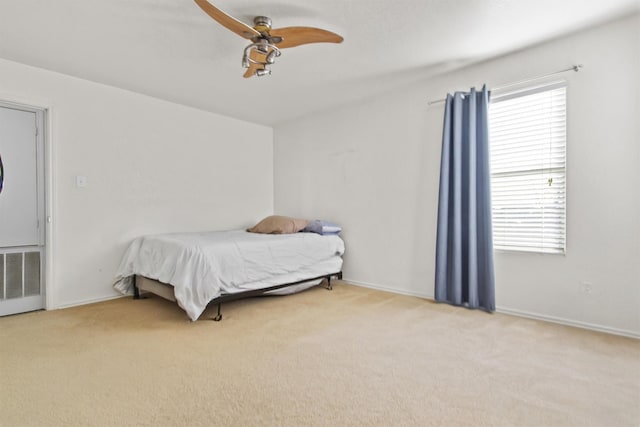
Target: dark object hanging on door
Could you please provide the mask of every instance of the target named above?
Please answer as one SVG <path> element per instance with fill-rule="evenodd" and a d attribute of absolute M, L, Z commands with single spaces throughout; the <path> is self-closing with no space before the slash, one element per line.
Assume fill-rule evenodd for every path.
<path fill-rule="evenodd" d="M 2 158 L 0 155 L 0 193 L 2 193 L 3 186 L 4 172 L 2 160 Z"/>

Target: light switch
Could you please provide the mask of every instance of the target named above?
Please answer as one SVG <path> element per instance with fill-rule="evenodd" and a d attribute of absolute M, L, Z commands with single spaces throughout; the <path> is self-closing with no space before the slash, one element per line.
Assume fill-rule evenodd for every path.
<path fill-rule="evenodd" d="M 82 188 L 87 187 L 87 177 L 85 176 L 76 176 L 76 187 L 78 188 Z"/>

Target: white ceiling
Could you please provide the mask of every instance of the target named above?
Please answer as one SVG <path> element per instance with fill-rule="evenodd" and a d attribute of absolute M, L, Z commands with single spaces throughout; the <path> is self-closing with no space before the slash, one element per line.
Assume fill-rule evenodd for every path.
<path fill-rule="evenodd" d="M 319 27 L 341 34 L 345 40 L 342 44 L 312 44 L 284 50 L 268 77 L 244 79 L 241 58 L 243 49 L 248 42 L 213 21 L 191 0 L 0 0 L 0 57 L 249 121 L 269 125 L 360 98 L 378 90 L 389 89 L 415 75 L 426 77 L 450 68 L 502 54 L 638 10 L 640 0 L 308 0 L 303 2 L 294 0 L 210 0 L 217 7 L 250 25 L 255 14 L 272 17 L 274 28 L 293 26 Z"/>

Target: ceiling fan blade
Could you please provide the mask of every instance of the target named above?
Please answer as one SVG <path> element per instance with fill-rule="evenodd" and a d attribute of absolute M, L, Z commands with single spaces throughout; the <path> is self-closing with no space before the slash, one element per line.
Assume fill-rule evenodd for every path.
<path fill-rule="evenodd" d="M 251 27 L 223 12 L 212 5 L 206 0 L 195 0 L 195 3 L 207 14 L 223 26 L 242 37 L 249 39 L 256 36 L 260 36 L 260 33 Z"/>
<path fill-rule="evenodd" d="M 269 32 L 271 37 L 281 37 L 282 41 L 276 43 L 277 48 L 288 48 L 311 43 L 340 43 L 343 41 L 343 37 L 335 33 L 321 29 L 309 27 L 284 27 L 286 28 L 273 29 Z"/>

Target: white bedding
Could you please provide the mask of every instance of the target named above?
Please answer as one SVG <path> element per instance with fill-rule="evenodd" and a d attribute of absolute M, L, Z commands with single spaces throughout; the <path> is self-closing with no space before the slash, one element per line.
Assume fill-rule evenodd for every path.
<path fill-rule="evenodd" d="M 114 287 L 122 293 L 131 293 L 133 275 L 140 275 L 173 285 L 177 302 L 192 320 L 196 321 L 211 300 L 221 295 L 285 284 L 341 271 L 344 242 L 336 235 L 324 236 L 313 233 L 304 233 L 273 235 L 252 233 L 241 230 L 227 231 L 191 233 L 179 233 L 145 236 L 135 239 L 126 251 L 117 272 Z"/>

